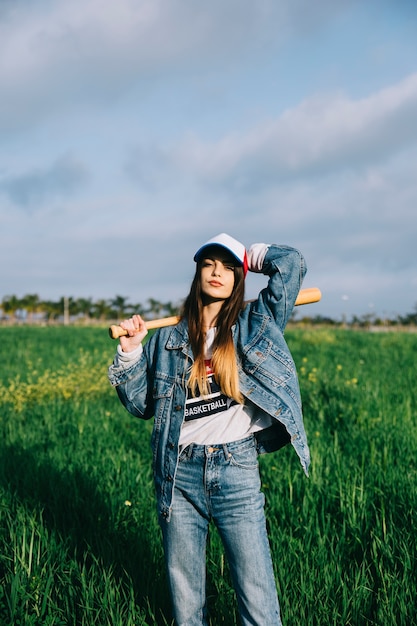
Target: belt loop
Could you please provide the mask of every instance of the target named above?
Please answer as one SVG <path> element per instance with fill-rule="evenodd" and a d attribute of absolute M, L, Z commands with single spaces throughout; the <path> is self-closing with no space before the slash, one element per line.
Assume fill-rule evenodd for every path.
<path fill-rule="evenodd" d="M 230 458 L 231 454 L 228 449 L 227 444 L 222 444 L 223 451 L 225 459 L 226 460 L 228 460 Z"/>
<path fill-rule="evenodd" d="M 180 453 L 185 458 L 189 459 L 191 456 L 192 455 L 193 443 L 191 443 L 184 447 L 183 447 Z"/>

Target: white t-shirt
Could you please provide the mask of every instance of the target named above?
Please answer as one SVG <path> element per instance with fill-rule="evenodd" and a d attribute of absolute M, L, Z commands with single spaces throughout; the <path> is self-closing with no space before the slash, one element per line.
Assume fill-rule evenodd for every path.
<path fill-rule="evenodd" d="M 244 438 L 250 434 L 268 427 L 272 424 L 272 418 L 248 400 L 241 404 L 223 394 L 214 378 L 211 368 L 212 347 L 215 335 L 217 329 L 213 328 L 208 331 L 206 341 L 206 368 L 210 392 L 207 396 L 193 397 L 191 390 L 188 391 L 185 412 L 185 417 L 181 430 L 179 442 L 180 447 L 183 448 L 192 443 L 211 445 L 227 443 Z"/>

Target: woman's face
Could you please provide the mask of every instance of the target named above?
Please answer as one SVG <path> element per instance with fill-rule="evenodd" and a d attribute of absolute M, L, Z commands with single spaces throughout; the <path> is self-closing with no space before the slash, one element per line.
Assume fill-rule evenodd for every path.
<path fill-rule="evenodd" d="M 234 286 L 235 280 L 235 276 L 234 272 L 236 263 L 232 256 L 225 251 L 216 250 L 215 252 L 208 250 L 205 257 L 201 260 L 201 284 L 203 295 L 212 300 L 225 300 L 231 296 Z"/>

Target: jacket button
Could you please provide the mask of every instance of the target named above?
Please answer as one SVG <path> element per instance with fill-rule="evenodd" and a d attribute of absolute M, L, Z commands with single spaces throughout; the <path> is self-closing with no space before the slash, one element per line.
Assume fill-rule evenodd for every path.
<path fill-rule="evenodd" d="M 180 411 L 182 408 L 182 406 L 180 405 L 176 405 L 175 408 L 176 411 Z"/>

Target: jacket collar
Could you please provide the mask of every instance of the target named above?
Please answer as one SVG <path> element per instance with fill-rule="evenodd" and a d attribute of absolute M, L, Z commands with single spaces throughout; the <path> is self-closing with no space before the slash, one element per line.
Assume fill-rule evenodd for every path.
<path fill-rule="evenodd" d="M 187 321 L 184 319 L 177 324 L 172 328 L 167 340 L 166 347 L 168 349 L 183 349 L 189 344 L 188 325 Z"/>

